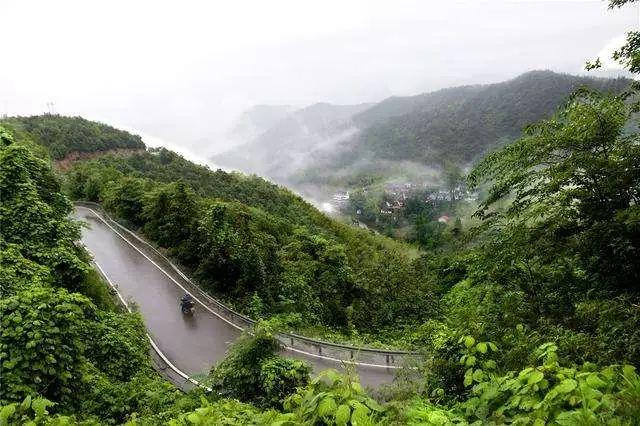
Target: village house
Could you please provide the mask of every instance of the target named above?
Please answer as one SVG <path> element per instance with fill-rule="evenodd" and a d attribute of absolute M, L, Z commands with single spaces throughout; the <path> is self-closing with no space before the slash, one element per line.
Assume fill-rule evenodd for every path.
<path fill-rule="evenodd" d="M 332 196 L 332 200 L 337 202 L 341 202 L 348 201 L 350 198 L 349 192 L 347 191 L 339 191 Z"/>

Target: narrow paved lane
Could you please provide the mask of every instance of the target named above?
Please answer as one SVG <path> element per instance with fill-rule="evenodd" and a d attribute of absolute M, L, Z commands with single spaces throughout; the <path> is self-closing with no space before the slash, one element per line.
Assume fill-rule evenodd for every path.
<path fill-rule="evenodd" d="M 240 331 L 201 306 L 197 306 L 194 317 L 186 317 L 180 313 L 179 300 L 184 292 L 159 266 L 166 270 L 170 270 L 170 265 L 162 264 L 160 259 L 154 259 L 155 265 L 108 226 L 89 209 L 77 206 L 74 215 L 78 219 L 88 223 L 89 227 L 82 230 L 82 241 L 93 254 L 95 260 L 112 282 L 116 284 L 120 293 L 130 303 L 135 303 L 143 316 L 149 333 L 158 346 L 172 363 L 181 370 L 190 375 L 208 372 L 211 366 L 223 359 L 230 344 L 240 335 Z M 374 386 L 393 380 L 395 370 L 361 366 L 357 368 L 363 385 Z M 329 368 L 341 368 L 340 364 L 331 361 L 292 352 L 284 351 L 284 355 L 304 359 L 313 364 L 314 372 Z"/>

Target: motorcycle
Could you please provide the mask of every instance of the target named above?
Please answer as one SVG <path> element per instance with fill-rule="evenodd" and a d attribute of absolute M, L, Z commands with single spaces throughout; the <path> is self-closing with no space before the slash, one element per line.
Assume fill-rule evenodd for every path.
<path fill-rule="evenodd" d="M 182 314 L 187 315 L 193 315 L 195 309 L 193 305 L 182 305 L 181 308 Z"/>
<path fill-rule="evenodd" d="M 188 298 L 183 298 L 180 305 L 182 314 L 185 315 L 193 315 L 193 314 L 195 310 L 195 304 L 192 299 Z"/>

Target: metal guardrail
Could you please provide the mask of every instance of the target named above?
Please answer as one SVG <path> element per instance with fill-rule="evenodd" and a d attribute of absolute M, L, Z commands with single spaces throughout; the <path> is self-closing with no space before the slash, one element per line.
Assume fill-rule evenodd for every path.
<path fill-rule="evenodd" d="M 362 347 L 357 347 L 323 341 L 298 335 L 293 333 L 277 333 L 276 337 L 286 350 L 336 362 L 365 366 L 392 369 L 396 369 L 414 365 L 423 358 L 420 354 L 413 352 Z M 88 208 L 108 225 L 112 224 L 133 238 L 127 238 L 114 229 L 120 236 L 140 251 L 151 261 L 177 284 L 187 291 L 197 295 L 196 300 L 217 316 L 231 325 L 240 330 L 250 329 L 256 323 L 252 319 L 240 313 L 235 311 L 207 293 L 194 283 L 172 262 L 161 253 L 150 243 L 137 234 L 109 216 L 99 203 L 80 201 L 73 203 L 78 206 Z M 163 269 L 157 262 L 169 264 L 171 270 Z"/>

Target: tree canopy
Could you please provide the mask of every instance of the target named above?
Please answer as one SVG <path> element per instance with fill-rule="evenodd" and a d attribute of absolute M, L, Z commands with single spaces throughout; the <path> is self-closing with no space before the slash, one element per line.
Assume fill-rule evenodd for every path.
<path fill-rule="evenodd" d="M 640 139 L 637 132 L 637 122 L 630 124 L 631 112 L 623 98 L 602 95 L 588 91 L 580 91 L 572 97 L 567 107 L 554 117 L 531 126 L 526 131 L 524 137 L 502 150 L 491 154 L 476 167 L 470 177 L 475 182 L 482 180 L 491 182 L 487 199 L 483 201 L 477 214 L 494 227 L 526 228 L 528 241 L 519 241 L 518 244 L 535 245 L 539 250 L 536 258 L 557 259 L 560 252 L 569 257 L 578 256 L 579 266 L 602 285 L 620 288 L 635 288 L 640 280 L 640 269 L 635 261 L 640 255 L 639 211 L 640 189 Z M 498 201 L 509 199 L 508 207 L 503 210 L 496 208 Z"/>
<path fill-rule="evenodd" d="M 19 139 L 32 140 L 46 147 L 52 158 L 58 160 L 63 158 L 72 153 L 93 153 L 107 150 L 128 149 L 137 150 L 146 148 L 140 136 L 80 117 L 69 117 L 48 114 L 39 116 L 19 117 L 11 117 L 0 120 L 0 125 L 12 130 Z"/>

